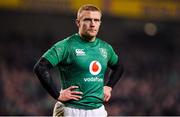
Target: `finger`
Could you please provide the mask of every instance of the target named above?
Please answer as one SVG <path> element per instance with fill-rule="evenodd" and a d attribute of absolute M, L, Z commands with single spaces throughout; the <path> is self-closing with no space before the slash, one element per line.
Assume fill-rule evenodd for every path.
<path fill-rule="evenodd" d="M 106 103 L 107 97 L 107 96 L 104 96 L 104 100 Z"/>
<path fill-rule="evenodd" d="M 106 97 L 104 101 L 107 102 L 108 101 Z"/>
<path fill-rule="evenodd" d="M 106 102 L 108 102 L 110 98 L 110 97 L 109 95 L 106 99 Z"/>
<path fill-rule="evenodd" d="M 109 101 L 109 100 L 111 96 L 106 96 L 105 100 L 106 102 Z"/>
<path fill-rule="evenodd" d="M 71 97 L 73 97 L 81 99 L 82 97 L 83 96 L 75 95 L 71 95 Z"/>
<path fill-rule="evenodd" d="M 67 89 L 72 90 L 80 87 L 76 86 L 71 86 Z"/>
<path fill-rule="evenodd" d="M 78 100 L 82 98 L 81 96 L 74 95 L 73 94 L 70 98 L 74 100 Z"/>
<path fill-rule="evenodd" d="M 76 91 L 72 91 L 71 94 L 84 94 L 82 92 Z"/>
<path fill-rule="evenodd" d="M 81 99 L 73 97 L 70 99 L 78 101 L 79 100 Z"/>

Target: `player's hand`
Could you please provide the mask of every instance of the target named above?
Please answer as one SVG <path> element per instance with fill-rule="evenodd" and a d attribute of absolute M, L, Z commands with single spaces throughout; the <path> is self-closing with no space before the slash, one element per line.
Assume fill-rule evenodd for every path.
<path fill-rule="evenodd" d="M 58 100 L 64 102 L 64 101 L 73 100 L 78 100 L 82 98 L 80 95 L 84 94 L 83 93 L 78 91 L 73 91 L 73 90 L 78 88 L 78 86 L 71 86 L 68 88 L 60 91 L 60 97 L 59 95 Z"/>
<path fill-rule="evenodd" d="M 111 99 L 111 94 L 112 88 L 108 86 L 104 86 L 104 100 L 105 102 L 109 101 L 110 97 Z"/>

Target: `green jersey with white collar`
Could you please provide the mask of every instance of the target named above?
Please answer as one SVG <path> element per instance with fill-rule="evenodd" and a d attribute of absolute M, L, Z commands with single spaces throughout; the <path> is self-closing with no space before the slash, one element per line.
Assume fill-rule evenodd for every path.
<path fill-rule="evenodd" d="M 104 76 L 105 72 L 108 66 L 111 66 L 117 63 L 118 59 L 118 57 L 111 46 L 105 42 L 97 38 L 93 42 L 89 42 L 82 39 L 81 38 L 78 33 L 73 35 L 63 40 L 58 42 L 51 47 L 43 56 L 45 58 L 54 66 L 57 66 L 60 73 L 60 77 L 62 89 L 65 89 L 71 86 L 78 86 L 79 88 L 75 90 L 83 92 L 82 97 L 79 101 L 74 100 L 70 100 L 64 103 L 66 106 L 85 109 L 92 109 L 99 108 L 103 103 L 103 96 Z"/>

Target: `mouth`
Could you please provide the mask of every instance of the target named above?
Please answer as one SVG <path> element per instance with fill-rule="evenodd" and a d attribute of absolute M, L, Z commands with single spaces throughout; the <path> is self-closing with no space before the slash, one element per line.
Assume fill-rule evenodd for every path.
<path fill-rule="evenodd" d="M 98 31 L 94 29 L 90 29 L 88 31 L 92 32 L 96 32 Z"/>

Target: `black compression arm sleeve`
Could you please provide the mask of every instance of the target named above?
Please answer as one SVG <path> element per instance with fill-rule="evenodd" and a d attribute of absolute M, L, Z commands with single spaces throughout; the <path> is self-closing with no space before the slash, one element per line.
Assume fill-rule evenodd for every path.
<path fill-rule="evenodd" d="M 119 59 L 116 65 L 115 63 L 115 65 L 110 67 L 112 71 L 110 74 L 109 80 L 106 85 L 106 86 L 110 86 L 112 89 L 119 80 L 122 75 L 124 70 L 123 66 L 120 62 Z"/>
<path fill-rule="evenodd" d="M 46 89 L 53 98 L 58 99 L 59 95 L 59 93 L 54 83 L 53 82 L 52 78 L 50 74 L 50 70 L 52 67 L 51 63 L 44 58 L 42 58 L 35 64 L 37 65 L 35 65 L 33 70 L 36 75 L 45 89 Z"/>

